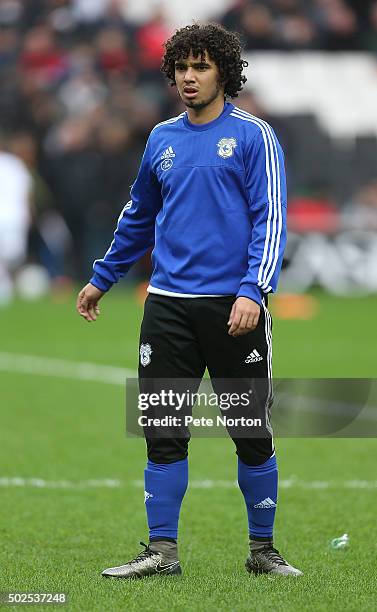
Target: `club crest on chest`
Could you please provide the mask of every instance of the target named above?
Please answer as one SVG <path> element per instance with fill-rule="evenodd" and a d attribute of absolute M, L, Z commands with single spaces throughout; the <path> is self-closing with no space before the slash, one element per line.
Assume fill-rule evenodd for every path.
<path fill-rule="evenodd" d="M 237 146 L 237 142 L 235 138 L 223 138 L 217 143 L 218 151 L 218 155 L 224 159 L 230 158 L 234 155 L 234 151 Z"/>

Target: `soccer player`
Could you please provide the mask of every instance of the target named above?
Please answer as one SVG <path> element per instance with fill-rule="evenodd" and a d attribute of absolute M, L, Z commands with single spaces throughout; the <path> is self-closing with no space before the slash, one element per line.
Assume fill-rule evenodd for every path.
<path fill-rule="evenodd" d="M 267 307 L 267 295 L 276 289 L 285 245 L 286 225 L 286 189 L 283 154 L 273 130 L 267 123 L 236 107 L 226 99 L 236 97 L 246 80 L 242 70 L 247 64 L 241 57 L 241 46 L 238 37 L 215 24 L 202 25 L 194 24 L 178 30 L 166 44 L 162 71 L 177 89 L 187 111 L 157 125 L 150 134 L 137 178 L 131 190 L 131 198 L 121 213 L 112 243 L 104 257 L 94 263 L 94 276 L 78 295 L 77 310 L 87 321 L 95 321 L 99 313 L 98 301 L 152 245 L 153 267 L 140 335 L 139 383 L 143 391 L 153 388 L 153 380 L 185 378 L 199 382 L 207 366 L 213 382 L 225 379 L 271 379 L 271 317 Z M 128 578 L 181 574 L 177 546 L 178 523 L 181 505 L 188 483 L 188 451 L 189 433 L 183 437 L 153 437 L 146 432 L 148 461 L 145 471 L 145 500 L 149 529 L 149 543 L 137 557 L 124 565 L 107 569 L 101 574 L 108 577 Z M 269 392 L 264 399 L 267 412 L 265 436 L 261 437 L 232 436 L 238 457 L 238 481 L 247 507 L 250 553 L 245 564 L 248 572 L 299 576 L 303 573 L 290 565 L 273 546 L 273 527 L 277 501 L 278 470 L 268 414 L 271 397 Z"/>

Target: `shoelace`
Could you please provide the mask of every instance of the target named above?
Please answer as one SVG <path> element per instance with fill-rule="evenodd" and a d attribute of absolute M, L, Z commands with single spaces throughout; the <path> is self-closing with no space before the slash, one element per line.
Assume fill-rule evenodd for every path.
<path fill-rule="evenodd" d="M 278 550 L 272 547 L 270 548 L 269 548 L 264 551 L 269 560 L 278 565 L 285 565 L 287 566 L 288 564 L 280 554 Z"/>
<path fill-rule="evenodd" d="M 137 563 L 155 554 L 144 542 L 140 541 L 140 545 L 144 546 L 145 550 L 140 552 L 139 554 L 136 558 L 129 562 L 130 563 Z"/>

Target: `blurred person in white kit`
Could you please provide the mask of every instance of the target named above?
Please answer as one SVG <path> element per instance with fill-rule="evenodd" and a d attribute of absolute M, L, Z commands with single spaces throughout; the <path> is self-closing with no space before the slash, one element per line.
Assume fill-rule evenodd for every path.
<path fill-rule="evenodd" d="M 14 274 L 26 259 L 27 251 L 28 231 L 30 226 L 32 209 L 32 177 L 23 161 L 14 155 L 3 150 L 0 142 L 0 305 L 8 303 L 13 298 L 14 286 Z"/>

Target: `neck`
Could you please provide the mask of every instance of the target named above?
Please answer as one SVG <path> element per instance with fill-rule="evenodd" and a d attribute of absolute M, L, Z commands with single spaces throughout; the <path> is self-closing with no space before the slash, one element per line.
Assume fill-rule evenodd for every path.
<path fill-rule="evenodd" d="M 188 117 L 191 123 L 196 124 L 205 124 L 210 122 L 216 119 L 220 116 L 224 109 L 224 105 L 225 101 L 223 96 L 217 98 L 212 102 L 208 105 L 203 108 L 198 108 L 186 107 L 187 111 Z"/>

